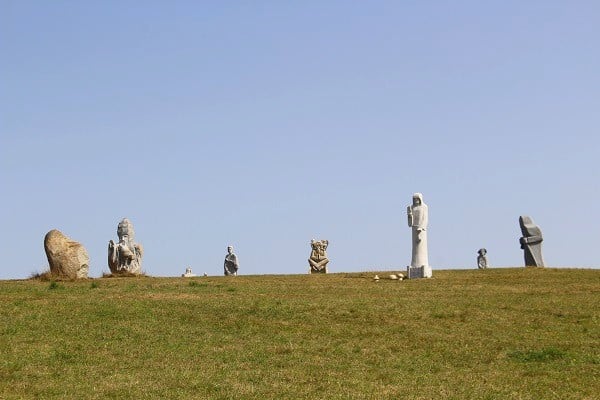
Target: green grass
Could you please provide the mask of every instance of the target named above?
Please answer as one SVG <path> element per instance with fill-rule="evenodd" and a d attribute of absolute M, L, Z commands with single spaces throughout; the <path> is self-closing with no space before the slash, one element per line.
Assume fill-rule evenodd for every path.
<path fill-rule="evenodd" d="M 165 399 L 558 399 L 594 399 L 600 391 L 600 270 L 523 268 L 509 269 L 434 271 L 434 279 L 405 281 L 371 280 L 375 273 L 312 275 L 175 278 L 107 278 L 76 282 L 0 281 L 0 399 Z"/>

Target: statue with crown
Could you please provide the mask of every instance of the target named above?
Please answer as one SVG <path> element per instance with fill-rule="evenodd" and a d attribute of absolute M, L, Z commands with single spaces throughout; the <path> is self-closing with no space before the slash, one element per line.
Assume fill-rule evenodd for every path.
<path fill-rule="evenodd" d="M 118 224 L 117 233 L 119 240 L 117 244 L 111 239 L 108 245 L 108 264 L 112 274 L 129 274 L 138 275 L 142 274 L 141 264 L 143 253 L 143 248 L 141 244 L 134 242 L 134 230 L 132 224 L 126 217 Z"/>

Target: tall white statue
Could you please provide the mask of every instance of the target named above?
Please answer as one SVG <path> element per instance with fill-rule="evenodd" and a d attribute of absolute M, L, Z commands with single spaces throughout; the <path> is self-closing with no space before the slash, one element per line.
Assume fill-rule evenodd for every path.
<path fill-rule="evenodd" d="M 423 197 L 421 193 L 414 193 L 412 201 L 412 205 L 407 207 L 408 226 L 412 228 L 412 256 L 411 263 L 407 270 L 409 278 L 430 278 L 432 275 L 432 271 L 428 261 L 427 236 L 428 216 L 428 207 L 423 201 Z"/>

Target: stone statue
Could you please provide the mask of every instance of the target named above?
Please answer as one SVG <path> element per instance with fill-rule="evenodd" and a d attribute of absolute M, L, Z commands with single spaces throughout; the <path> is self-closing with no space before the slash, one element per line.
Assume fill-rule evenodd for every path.
<path fill-rule="evenodd" d="M 310 269 L 310 273 L 328 273 L 327 266 L 329 260 L 327 256 L 326 250 L 328 246 L 328 240 L 317 240 L 311 239 L 311 252 L 309 260 L 308 258 Z"/>
<path fill-rule="evenodd" d="M 407 268 L 408 278 L 430 278 L 432 275 L 432 271 L 428 261 L 427 236 L 428 216 L 428 207 L 423 201 L 423 195 L 416 192 L 413 196 L 413 204 L 407 207 L 408 226 L 412 228 L 412 257 L 410 266 Z"/>
<path fill-rule="evenodd" d="M 541 244 L 543 240 L 541 229 L 537 226 L 529 216 L 519 216 L 519 222 L 523 237 L 520 238 L 521 247 L 524 251 L 525 266 L 529 266 L 544 267 L 544 262 L 542 256 Z"/>
<path fill-rule="evenodd" d="M 108 263 L 111 273 L 116 274 L 121 274 L 128 273 L 138 275 L 142 273 L 141 264 L 143 253 L 143 249 L 141 245 L 134 242 L 134 234 L 133 225 L 126 217 L 118 224 L 117 233 L 120 242 L 116 243 L 112 240 L 109 241 L 108 250 Z"/>
<path fill-rule="evenodd" d="M 231 245 L 227 247 L 228 254 L 225 256 L 224 265 L 224 275 L 227 276 L 231 275 L 236 277 L 239 267 L 239 263 L 237 257 L 233 252 L 233 248 Z"/>
<path fill-rule="evenodd" d="M 477 264 L 479 269 L 484 269 L 488 268 L 488 261 L 486 256 L 487 252 L 486 248 L 482 248 L 478 250 Z"/>

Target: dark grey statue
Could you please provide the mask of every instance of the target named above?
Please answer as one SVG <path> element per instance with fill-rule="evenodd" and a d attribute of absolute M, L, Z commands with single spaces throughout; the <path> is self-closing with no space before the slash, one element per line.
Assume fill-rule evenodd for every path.
<path fill-rule="evenodd" d="M 228 253 L 225 257 L 224 264 L 224 273 L 226 276 L 233 275 L 231 276 L 236 276 L 239 268 L 239 265 L 237 257 L 233 252 L 233 247 L 228 245 L 227 249 Z"/>
<path fill-rule="evenodd" d="M 541 230 L 539 226 L 535 225 L 531 217 L 527 216 L 519 216 L 519 222 L 523 237 L 520 238 L 521 247 L 524 251 L 525 266 L 529 266 L 544 267 L 544 262 L 542 256 L 542 251 L 541 246 L 543 239 Z"/>
<path fill-rule="evenodd" d="M 482 248 L 478 250 L 477 264 L 479 269 L 484 269 L 488 268 L 488 262 L 486 254 L 487 254 L 487 250 L 484 248 Z"/>

